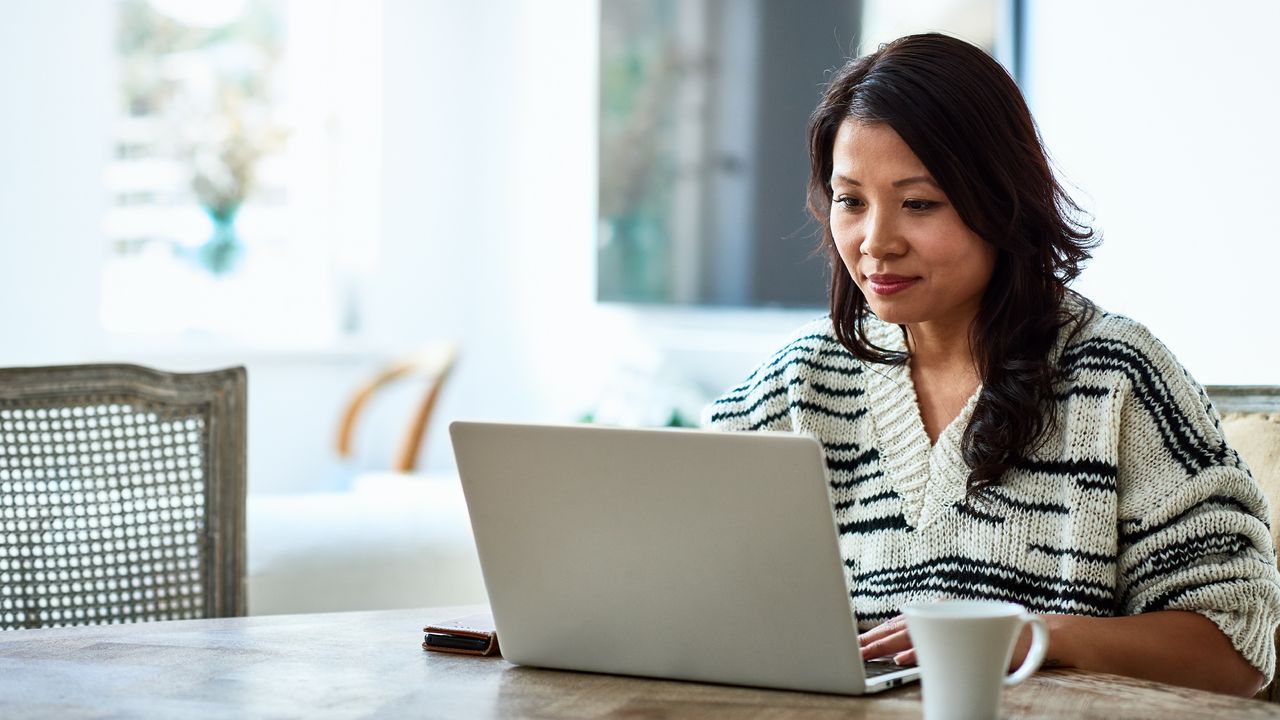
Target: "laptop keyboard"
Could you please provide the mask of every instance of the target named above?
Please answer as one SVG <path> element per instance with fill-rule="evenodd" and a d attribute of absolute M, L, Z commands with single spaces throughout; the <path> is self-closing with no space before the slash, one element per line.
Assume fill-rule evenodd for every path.
<path fill-rule="evenodd" d="M 865 675 L 868 679 L 905 670 L 907 667 L 896 665 L 890 658 L 880 658 L 864 661 L 864 671 Z"/>

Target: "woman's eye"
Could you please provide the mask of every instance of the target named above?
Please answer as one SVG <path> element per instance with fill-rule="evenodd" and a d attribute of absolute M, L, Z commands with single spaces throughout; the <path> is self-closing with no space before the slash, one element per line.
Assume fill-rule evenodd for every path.
<path fill-rule="evenodd" d="M 914 211 L 923 211 L 931 209 L 940 204 L 935 201 L 915 199 L 909 199 L 904 201 L 903 205 L 906 209 Z"/>
<path fill-rule="evenodd" d="M 844 206 L 845 209 L 857 209 L 861 207 L 863 203 L 859 198 L 849 197 L 836 198 L 835 203 Z"/>

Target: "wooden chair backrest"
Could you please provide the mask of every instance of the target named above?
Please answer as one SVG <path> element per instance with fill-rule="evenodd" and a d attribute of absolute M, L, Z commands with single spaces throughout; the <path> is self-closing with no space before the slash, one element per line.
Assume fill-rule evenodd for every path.
<path fill-rule="evenodd" d="M 339 424 L 335 447 L 339 457 L 346 458 L 353 454 L 355 430 L 359 417 L 377 392 L 392 383 L 411 376 L 426 376 L 428 386 L 422 398 L 417 404 L 403 435 L 392 465 L 394 471 L 407 473 L 413 471 L 417 466 L 422 444 L 441 390 L 456 362 L 457 350 L 451 343 L 431 346 L 393 362 L 382 369 L 355 391 L 343 410 Z"/>

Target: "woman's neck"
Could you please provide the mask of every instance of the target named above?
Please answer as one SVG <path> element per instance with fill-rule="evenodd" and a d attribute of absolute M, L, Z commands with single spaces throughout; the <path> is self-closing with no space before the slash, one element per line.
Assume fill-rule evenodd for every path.
<path fill-rule="evenodd" d="M 970 376 L 977 378 L 979 374 L 973 351 L 970 323 L 939 323 L 928 322 L 907 325 L 907 346 L 913 370 L 956 376 Z"/>
<path fill-rule="evenodd" d="M 979 386 L 981 377 L 974 360 L 967 322 L 959 325 L 924 324 L 908 326 L 908 348 L 910 356 L 910 373 L 923 426 L 931 444 L 936 444 L 940 436 L 962 411 L 966 403 Z"/>

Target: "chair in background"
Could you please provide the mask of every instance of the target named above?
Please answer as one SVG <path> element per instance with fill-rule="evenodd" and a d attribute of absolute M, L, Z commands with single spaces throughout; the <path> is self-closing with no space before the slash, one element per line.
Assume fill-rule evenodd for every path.
<path fill-rule="evenodd" d="M 261 495 L 249 497 L 249 521 L 254 530 L 250 550 L 249 581 L 253 591 L 252 614 L 327 612 L 485 603 L 485 594 L 465 500 L 455 472 L 423 472 L 421 452 L 437 402 L 458 356 L 456 345 L 440 342 L 379 369 L 357 388 L 339 416 L 336 449 L 339 456 L 372 455 L 372 459 L 360 458 L 367 470 L 355 469 L 343 490 L 290 495 Z M 374 436 L 389 413 L 371 407 L 394 382 L 413 383 L 412 394 L 392 399 L 413 399 L 407 426 L 396 419 L 391 434 L 400 441 L 393 457 L 380 456 L 355 441 L 357 424 Z"/>
<path fill-rule="evenodd" d="M 245 615 L 245 501 L 246 375 L 243 368 L 187 374 L 161 372 L 137 366 L 113 364 L 0 369 L 0 629 L 12 629 Z"/>
<path fill-rule="evenodd" d="M 456 361 L 457 351 L 453 344 L 441 343 L 423 349 L 409 356 L 396 361 L 381 370 L 355 392 L 342 413 L 335 450 L 340 458 L 352 456 L 356 424 L 361 412 L 378 391 L 396 381 L 409 377 L 424 377 L 427 382 L 426 392 L 417 406 L 405 431 L 391 468 L 396 473 L 409 473 L 415 469 L 434 408 L 443 385 Z"/>
<path fill-rule="evenodd" d="M 1205 389 L 1223 418 L 1223 430 L 1229 446 L 1238 452 L 1245 461 L 1267 498 L 1270 506 L 1270 529 L 1275 542 L 1280 548 L 1280 386 L 1210 386 Z M 1280 703 L 1280 683 L 1273 682 L 1259 694 L 1260 698 Z M 1275 639 L 1280 647 L 1280 628 Z"/>

